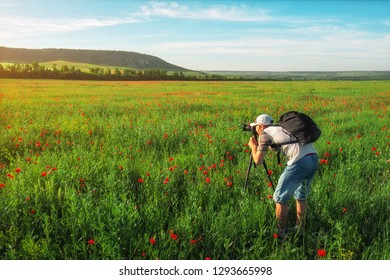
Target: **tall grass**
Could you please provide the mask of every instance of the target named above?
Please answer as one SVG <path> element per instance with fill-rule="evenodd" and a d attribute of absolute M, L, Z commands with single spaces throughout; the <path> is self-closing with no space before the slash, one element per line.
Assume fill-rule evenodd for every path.
<path fill-rule="evenodd" d="M 389 82 L 146 82 L 93 82 L 30 80 L 1 80 L 0 87 L 0 187 L 0 255 L 2 259 L 302 259 L 390 259 L 388 205 L 390 189 L 389 178 Z M 249 158 L 247 143 L 250 135 L 241 130 L 241 123 L 248 123 L 261 113 L 268 113 L 276 118 L 287 110 L 299 110 L 310 114 L 322 129 L 323 135 L 316 144 L 320 159 L 320 169 L 314 181 L 309 200 L 306 235 L 303 239 L 292 236 L 281 245 L 273 236 L 275 230 L 274 203 L 269 197 L 272 193 L 265 171 L 260 167 L 251 170 L 248 190 L 243 189 Z M 266 160 L 275 182 L 284 168 L 277 165 L 275 154 L 269 153 Z M 289 226 L 294 226 L 294 202 L 290 201 Z M 319 249 L 326 251 L 326 256 L 318 256 Z"/>

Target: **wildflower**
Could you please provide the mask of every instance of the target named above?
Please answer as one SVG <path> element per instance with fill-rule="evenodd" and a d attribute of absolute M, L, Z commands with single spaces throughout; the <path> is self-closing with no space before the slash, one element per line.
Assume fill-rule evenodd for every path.
<path fill-rule="evenodd" d="M 278 234 L 276 233 L 274 233 L 273 236 L 274 239 L 277 239 L 278 238 Z"/>
<path fill-rule="evenodd" d="M 233 185 L 233 184 L 230 180 L 228 183 L 227 181 L 227 186 L 230 187 L 234 186 Z"/>
<path fill-rule="evenodd" d="M 171 157 L 170 156 L 169 161 L 173 161 L 175 159 Z"/>
<path fill-rule="evenodd" d="M 211 260 L 211 258 L 209 257 L 205 257 L 205 260 Z"/>
<path fill-rule="evenodd" d="M 138 178 L 138 182 L 141 183 L 145 182 L 144 181 L 142 178 Z"/>
<path fill-rule="evenodd" d="M 345 214 L 348 210 L 345 206 L 342 210 L 342 213 Z"/>
<path fill-rule="evenodd" d="M 146 253 L 144 252 L 143 251 L 141 255 L 143 256 L 141 257 L 146 257 Z"/>
<path fill-rule="evenodd" d="M 43 177 L 47 176 L 47 174 L 44 170 L 41 174 L 41 177 Z"/>
<path fill-rule="evenodd" d="M 32 210 L 29 212 L 33 215 L 37 214 L 36 213 L 36 210 Z"/>
<path fill-rule="evenodd" d="M 328 164 L 328 160 L 322 159 L 320 160 L 320 164 L 323 164 L 327 165 Z"/>
<path fill-rule="evenodd" d="M 11 173 L 8 173 L 5 175 L 11 179 L 14 179 L 14 177 Z"/>
<path fill-rule="evenodd" d="M 0 183 L 0 189 L 4 188 L 5 186 L 5 184 L 4 183 Z"/>
<path fill-rule="evenodd" d="M 172 231 L 170 234 L 170 236 L 173 240 L 177 240 L 178 239 L 178 235 L 173 233 Z"/>
<path fill-rule="evenodd" d="M 93 245 L 95 244 L 95 240 L 93 239 L 89 239 L 88 241 L 88 245 L 92 246 Z"/>
<path fill-rule="evenodd" d="M 271 195 L 267 195 L 267 196 L 268 199 L 272 199 L 274 197 Z"/>
<path fill-rule="evenodd" d="M 317 255 L 320 257 L 324 257 L 328 254 L 327 253 L 325 249 L 320 249 L 317 251 Z"/>
<path fill-rule="evenodd" d="M 205 177 L 205 181 L 208 183 L 211 183 L 211 179 L 208 177 L 206 179 Z"/>
<path fill-rule="evenodd" d="M 272 182 L 268 182 L 268 186 L 270 187 L 274 187 L 273 186 Z"/>
<path fill-rule="evenodd" d="M 17 167 L 15 170 L 16 173 L 20 173 L 21 172 L 21 168 Z"/>
<path fill-rule="evenodd" d="M 190 242 L 191 245 L 196 245 L 198 242 L 198 240 L 191 239 Z"/>
<path fill-rule="evenodd" d="M 153 245 L 157 244 L 156 243 L 155 237 L 154 239 L 153 237 L 149 239 L 150 243 Z"/>

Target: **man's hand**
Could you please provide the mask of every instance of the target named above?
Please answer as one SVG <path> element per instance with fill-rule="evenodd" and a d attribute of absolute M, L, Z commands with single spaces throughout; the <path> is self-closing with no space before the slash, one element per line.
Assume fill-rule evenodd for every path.
<path fill-rule="evenodd" d="M 252 136 L 249 140 L 248 145 L 252 150 L 253 151 L 255 151 L 257 148 L 258 144 L 257 140 L 253 137 Z"/>

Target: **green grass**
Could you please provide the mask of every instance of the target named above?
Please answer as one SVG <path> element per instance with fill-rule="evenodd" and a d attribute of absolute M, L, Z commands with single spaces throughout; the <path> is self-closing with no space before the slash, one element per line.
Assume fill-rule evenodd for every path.
<path fill-rule="evenodd" d="M 388 205 L 390 189 L 389 178 L 389 82 L 100 82 L 32 80 L 0 80 L 0 187 L 0 259 L 203 259 L 207 257 L 214 259 L 390 259 Z M 241 123 L 247 123 L 263 112 L 276 117 L 288 110 L 299 110 L 310 114 L 322 129 L 324 135 L 315 143 L 322 163 L 313 184 L 308 204 L 307 233 L 302 241 L 292 237 L 281 245 L 272 237 L 275 230 L 274 202 L 266 196 L 273 195 L 263 168 L 252 169 L 248 190 L 243 189 L 249 157 L 247 144 L 250 134 L 241 130 Z M 275 155 L 269 153 L 266 160 L 275 182 L 283 169 L 277 165 Z M 289 227 L 294 223 L 294 201 L 290 202 Z M 316 253 L 321 249 L 327 250 L 326 257 L 319 257 Z"/>

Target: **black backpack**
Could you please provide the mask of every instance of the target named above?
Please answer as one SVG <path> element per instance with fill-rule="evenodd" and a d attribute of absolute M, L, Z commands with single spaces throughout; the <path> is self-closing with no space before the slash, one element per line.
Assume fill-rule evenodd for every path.
<path fill-rule="evenodd" d="M 319 139 L 321 135 L 321 131 L 311 117 L 303 113 L 295 111 L 290 111 L 280 116 L 279 121 L 279 125 L 291 135 L 295 139 L 290 142 L 286 143 L 279 143 L 279 145 L 283 145 L 293 143 L 298 143 L 304 145 L 308 143 L 312 143 Z"/>

